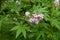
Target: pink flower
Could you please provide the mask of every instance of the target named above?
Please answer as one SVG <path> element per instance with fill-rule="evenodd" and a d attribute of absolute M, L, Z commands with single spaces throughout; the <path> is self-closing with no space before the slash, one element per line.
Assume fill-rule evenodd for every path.
<path fill-rule="evenodd" d="M 32 14 L 32 16 L 29 20 L 29 22 L 33 23 L 38 24 L 40 20 L 41 20 L 45 17 L 44 16 L 43 14 Z"/>
<path fill-rule="evenodd" d="M 35 14 L 37 13 L 33 14 L 31 15 L 33 16 L 30 16 L 30 12 L 25 12 L 25 14 L 28 18 L 29 16 L 29 22 L 33 23 L 38 24 L 40 20 L 41 20 L 45 17 L 44 16 L 43 14 Z"/>
<path fill-rule="evenodd" d="M 44 16 L 43 14 L 39 14 L 38 17 L 39 20 L 41 20 L 45 17 Z"/>
<path fill-rule="evenodd" d="M 54 1 L 55 7 L 59 6 L 59 0 L 56 0 Z"/>
<path fill-rule="evenodd" d="M 28 18 L 30 16 L 30 12 L 25 12 L 25 14 Z"/>
<path fill-rule="evenodd" d="M 36 24 L 40 23 L 39 22 L 39 21 L 36 17 L 34 20 L 35 25 Z"/>
<path fill-rule="evenodd" d="M 33 23 L 34 22 L 34 18 L 30 18 L 29 21 L 29 22 Z"/>
<path fill-rule="evenodd" d="M 39 20 L 36 18 L 31 18 L 30 17 L 29 22 L 37 24 L 39 23 Z"/>
<path fill-rule="evenodd" d="M 33 17 L 38 17 L 37 14 L 32 14 Z"/>
<path fill-rule="evenodd" d="M 40 21 L 36 21 L 35 24 L 38 24 L 39 22 Z"/>

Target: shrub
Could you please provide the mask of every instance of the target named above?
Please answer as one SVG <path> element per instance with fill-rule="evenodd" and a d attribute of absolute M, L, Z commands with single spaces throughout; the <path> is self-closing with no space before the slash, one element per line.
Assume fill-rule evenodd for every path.
<path fill-rule="evenodd" d="M 1 2 L 0 2 L 0 8 L 2 9 L 0 10 L 0 35 L 1 37 L 0 37 L 0 40 L 60 40 L 60 8 L 59 5 L 58 6 L 55 6 L 55 4 L 54 4 L 54 0 L 1 0 Z M 38 20 L 39 19 L 39 17 L 42 18 L 41 15 L 39 17 L 37 16 L 36 15 L 43 14 L 44 15 L 42 20 Z M 26 16 L 25 13 L 28 12 L 30 16 L 28 17 L 28 15 Z M 32 23 L 31 22 L 29 22 L 29 20 L 32 17 Z M 38 21 L 37 21 L 37 24 L 36 24 L 36 17 Z M 36 14 L 34 17 L 33 14 Z M 33 18 L 34 18 L 34 19 Z M 34 20 L 34 21 L 33 21 Z"/>

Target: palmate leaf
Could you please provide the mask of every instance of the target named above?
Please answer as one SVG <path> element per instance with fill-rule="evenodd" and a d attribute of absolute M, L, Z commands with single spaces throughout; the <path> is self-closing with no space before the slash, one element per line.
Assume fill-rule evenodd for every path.
<path fill-rule="evenodd" d="M 22 35 L 23 33 L 24 38 L 26 38 L 26 27 L 21 27 Z"/>
<path fill-rule="evenodd" d="M 45 40 L 45 36 L 44 31 L 40 31 L 38 34 L 37 38 L 35 39 L 38 40 L 39 40 L 42 36 L 43 40 Z"/>
<path fill-rule="evenodd" d="M 53 28 L 55 22 L 53 18 L 51 18 L 50 20 L 50 24 Z"/>
<path fill-rule="evenodd" d="M 22 31 L 24 38 L 26 38 L 26 31 L 24 30 Z"/>
<path fill-rule="evenodd" d="M 18 28 L 18 30 L 16 32 L 16 38 L 22 33 L 25 39 L 26 37 L 26 29 L 25 31 L 26 28 L 22 26 L 23 27 Z"/>
<path fill-rule="evenodd" d="M 16 34 L 16 39 L 21 33 L 21 29 L 17 29 Z"/>
<path fill-rule="evenodd" d="M 54 24 L 57 29 L 60 30 L 60 22 L 56 20 L 55 19 L 55 24 Z"/>
<path fill-rule="evenodd" d="M 16 38 L 20 35 L 22 31 L 21 30 L 20 26 L 16 26 L 14 27 L 9 31 L 15 31 L 16 29 Z"/>
<path fill-rule="evenodd" d="M 39 33 L 39 34 L 36 39 L 37 40 L 39 40 L 40 36 L 41 38 L 42 33 Z"/>
<path fill-rule="evenodd" d="M 37 6 L 34 5 L 32 9 L 32 11 L 34 11 L 38 13 L 43 13 L 41 12 L 47 13 L 49 11 L 45 10 L 48 8 L 46 7 L 42 8 L 42 7 L 39 6 L 41 5 Z"/>
<path fill-rule="evenodd" d="M 9 31 L 13 31 L 18 29 L 19 27 L 20 26 L 16 26 L 14 27 Z"/>
<path fill-rule="evenodd" d="M 15 29 L 16 33 L 16 38 L 22 33 L 25 39 L 26 37 L 26 27 L 25 27 L 21 25 L 13 27 L 10 31 L 14 31 Z"/>
<path fill-rule="evenodd" d="M 60 29 L 60 22 L 59 21 L 55 19 L 53 22 L 53 24 L 59 31 Z"/>
<path fill-rule="evenodd" d="M 58 20 L 54 19 L 50 19 L 50 23 L 52 27 L 56 27 L 59 31 L 60 29 L 60 22 Z"/>

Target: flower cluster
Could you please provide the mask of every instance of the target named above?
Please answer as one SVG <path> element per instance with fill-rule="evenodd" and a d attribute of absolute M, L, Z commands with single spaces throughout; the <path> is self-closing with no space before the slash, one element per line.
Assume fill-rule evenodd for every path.
<path fill-rule="evenodd" d="M 56 0 L 54 1 L 55 7 L 59 6 L 59 0 Z"/>
<path fill-rule="evenodd" d="M 45 17 L 44 16 L 43 14 L 38 14 L 34 13 L 36 14 L 32 14 L 31 18 L 30 16 L 30 14 L 31 13 L 27 12 L 25 14 L 27 17 L 30 17 L 29 19 L 29 22 L 33 23 L 38 24 L 40 20 L 41 20 Z"/>

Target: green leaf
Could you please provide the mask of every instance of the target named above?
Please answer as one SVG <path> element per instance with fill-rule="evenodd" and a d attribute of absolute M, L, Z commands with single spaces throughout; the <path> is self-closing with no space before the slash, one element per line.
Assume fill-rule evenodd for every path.
<path fill-rule="evenodd" d="M 51 26 L 53 27 L 55 22 L 53 18 L 51 18 L 50 21 Z"/>
<path fill-rule="evenodd" d="M 26 37 L 26 32 L 27 31 L 23 30 L 23 35 L 25 39 Z"/>
<path fill-rule="evenodd" d="M 24 38 L 26 38 L 26 27 L 21 27 Z"/>
<path fill-rule="evenodd" d="M 40 40 L 38 39 L 40 38 L 42 34 L 41 33 L 37 36 L 36 40 Z"/>
<path fill-rule="evenodd" d="M 20 26 L 16 26 L 14 27 L 9 31 L 13 31 L 18 29 L 19 27 Z"/>
<path fill-rule="evenodd" d="M 32 33 L 28 35 L 28 38 L 30 38 L 34 37 L 34 33 Z"/>
<path fill-rule="evenodd" d="M 35 39 L 38 40 L 39 40 L 40 37 L 44 35 L 44 32 L 42 31 L 41 30 L 38 34 L 37 38 Z"/>
<path fill-rule="evenodd" d="M 59 29 L 57 30 L 60 30 L 60 22 L 56 20 L 55 21 L 55 27 Z"/>
<path fill-rule="evenodd" d="M 21 29 L 18 29 L 16 32 L 16 39 L 21 33 Z"/>
<path fill-rule="evenodd" d="M 23 2 L 28 3 L 31 1 L 29 0 L 22 0 Z"/>

